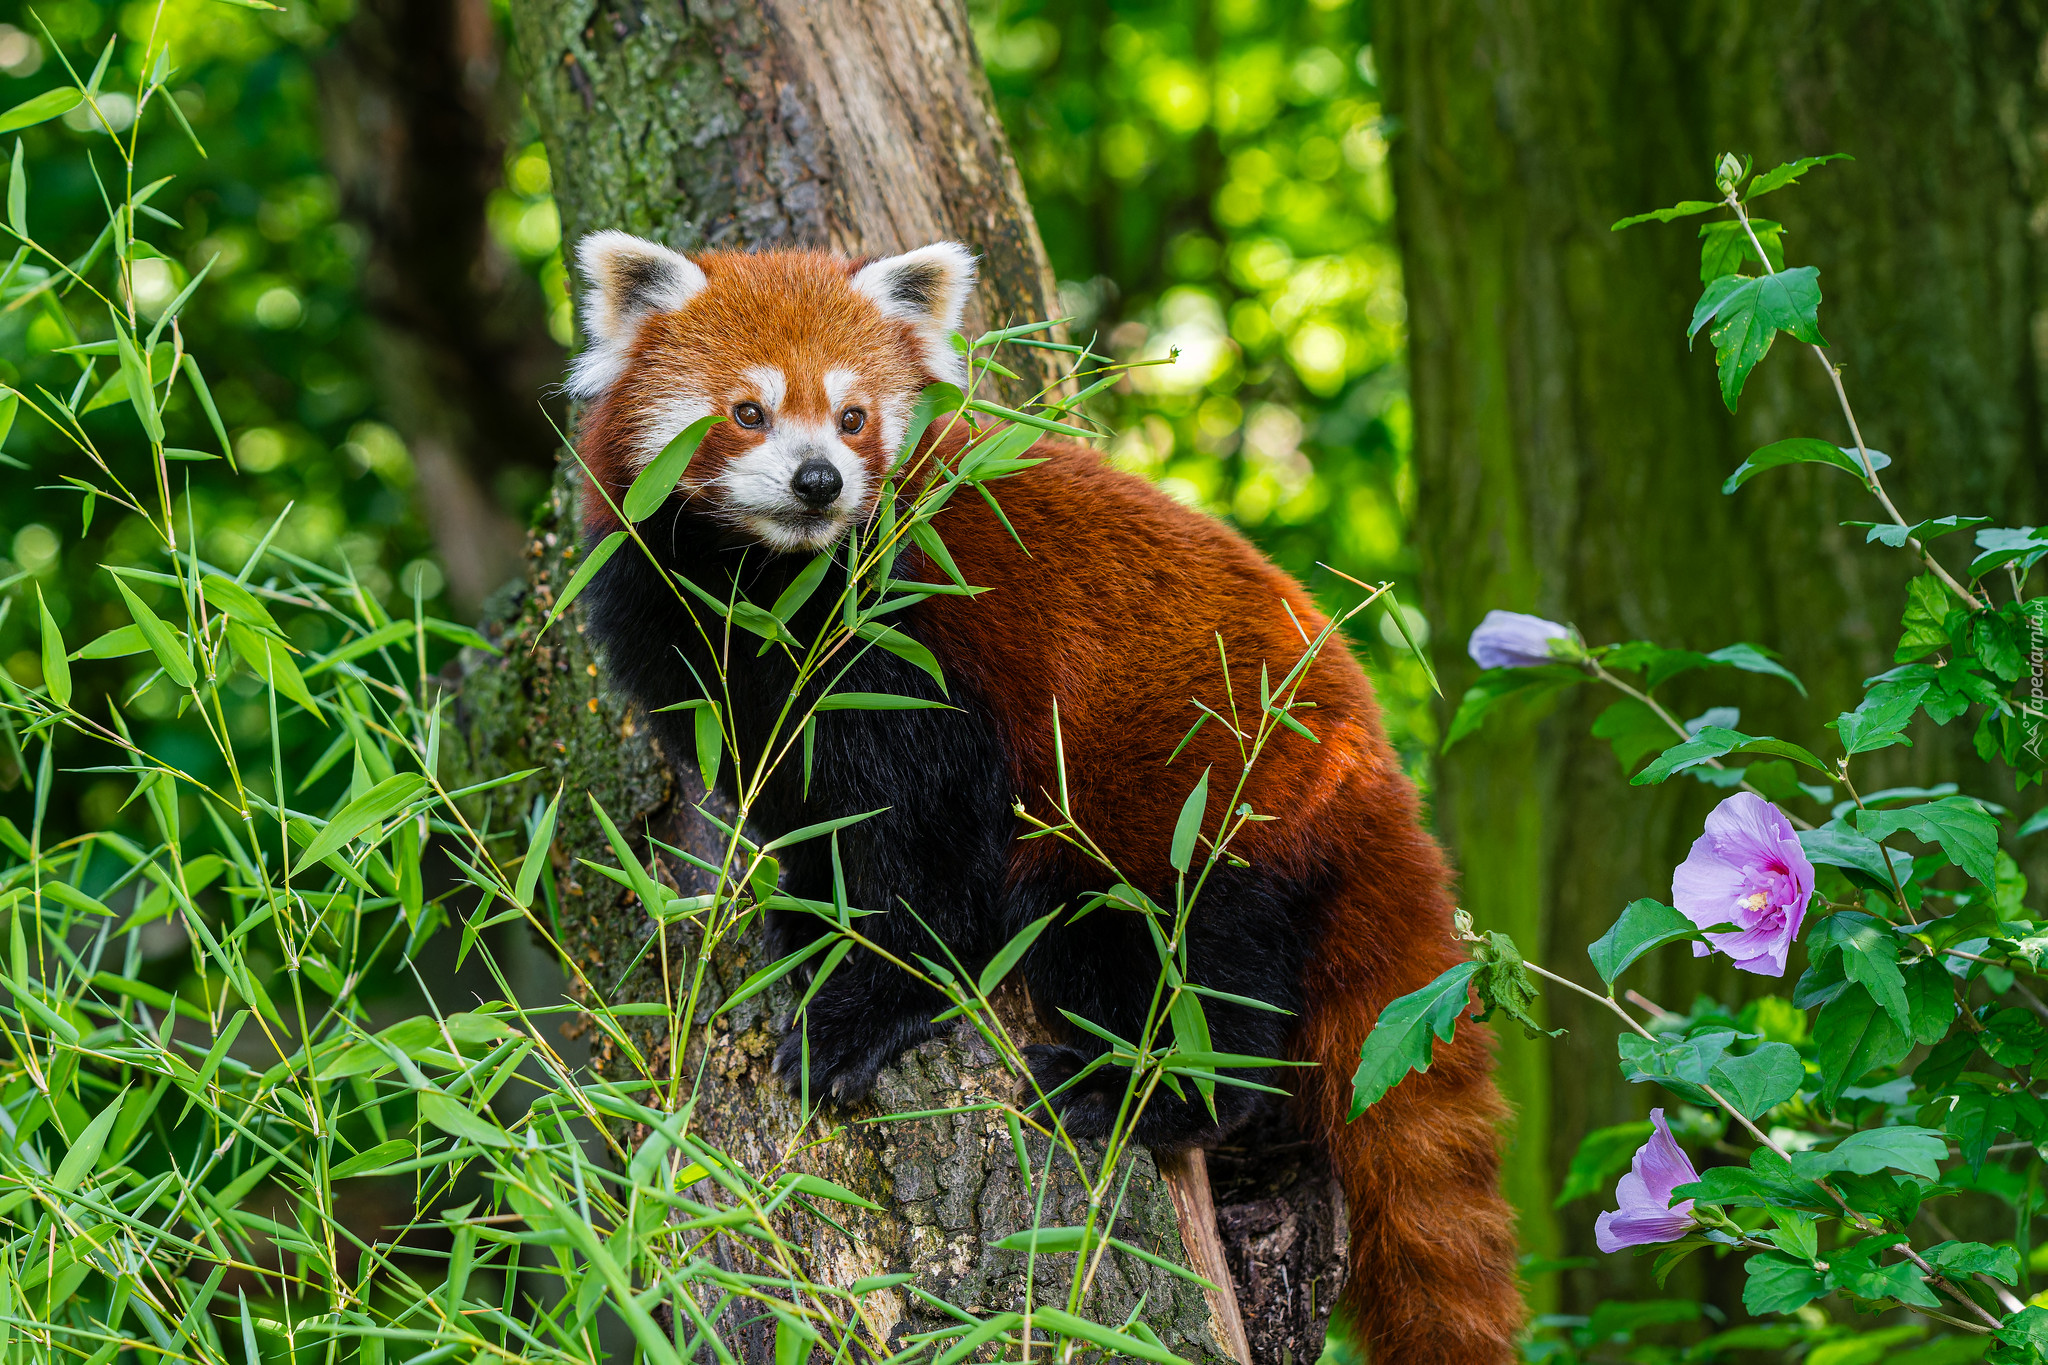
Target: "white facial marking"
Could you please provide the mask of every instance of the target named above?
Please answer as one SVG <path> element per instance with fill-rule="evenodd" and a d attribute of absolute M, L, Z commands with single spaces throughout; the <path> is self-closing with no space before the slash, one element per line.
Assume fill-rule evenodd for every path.
<path fill-rule="evenodd" d="M 881 425 L 884 452 L 891 461 L 899 454 L 916 400 L 907 396 L 898 396 L 885 401 L 878 414 Z"/>
<path fill-rule="evenodd" d="M 863 512 L 870 485 L 868 472 L 860 457 L 840 440 L 835 423 L 786 420 L 778 422 L 759 446 L 731 462 L 715 481 L 727 507 L 756 539 L 777 550 L 820 548 L 836 540 L 853 518 Z M 791 482 L 802 463 L 815 457 L 829 461 L 841 476 L 840 495 L 826 508 L 816 508 L 796 497 Z"/>
<path fill-rule="evenodd" d="M 630 457 L 631 467 L 636 470 L 644 468 L 678 435 L 694 422 L 712 413 L 715 409 L 701 394 L 687 392 L 670 395 L 650 410 L 644 420 Z"/>
<path fill-rule="evenodd" d="M 858 372 L 842 369 L 827 370 L 824 379 L 824 384 L 828 407 L 837 411 L 851 393 L 859 378 Z"/>
<path fill-rule="evenodd" d="M 772 415 L 780 408 L 786 398 L 787 382 L 783 370 L 772 366 L 755 366 L 742 371 L 742 377 L 755 387 L 758 403 Z"/>

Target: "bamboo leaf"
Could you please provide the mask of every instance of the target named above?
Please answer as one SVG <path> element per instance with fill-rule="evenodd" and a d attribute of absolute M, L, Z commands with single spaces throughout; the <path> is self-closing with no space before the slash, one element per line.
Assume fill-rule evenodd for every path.
<path fill-rule="evenodd" d="M 628 537 L 626 531 L 615 531 L 606 537 L 589 555 L 573 575 L 543 624 L 542 633 L 565 611 Z"/>
<path fill-rule="evenodd" d="M 43 598 L 39 584 L 37 590 L 41 629 L 41 653 L 44 681 L 52 700 L 62 707 L 69 707 L 72 695 L 72 685 L 64 642 L 58 627 Z"/>
<path fill-rule="evenodd" d="M 664 504 L 675 489 L 706 433 L 724 418 L 714 414 L 697 419 L 675 436 L 634 479 L 621 505 L 622 514 L 629 522 L 638 523 L 650 516 Z"/>

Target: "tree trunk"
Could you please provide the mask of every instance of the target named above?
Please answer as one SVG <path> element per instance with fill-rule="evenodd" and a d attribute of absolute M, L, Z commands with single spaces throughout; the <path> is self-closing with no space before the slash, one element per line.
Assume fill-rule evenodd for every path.
<path fill-rule="evenodd" d="M 854 255 L 885 254 L 952 237 L 982 255 L 982 280 L 968 328 L 1052 315 L 1050 275 L 960 8 L 950 0 L 722 7 L 714 19 L 568 0 L 513 0 L 512 20 L 552 163 L 567 239 L 617 226 L 680 248 L 822 246 Z M 923 1045 L 885 1073 L 874 1097 L 793 1159 L 801 1115 L 769 1065 L 795 995 L 786 985 L 758 996 L 678 1044 L 690 1072 L 707 1063 L 696 1128 L 759 1172 L 788 1159 L 873 1199 L 881 1208 L 801 1230 L 820 1276 L 842 1284 L 864 1275 L 911 1270 L 923 1289 L 976 1312 L 1023 1306 L 1024 1258 L 988 1245 L 1033 1220 L 1002 1119 L 988 1112 L 870 1125 L 860 1117 L 951 1108 L 1020 1088 L 970 1030 Z M 506 829 L 538 790 L 566 789 L 554 863 L 560 894 L 559 937 L 567 952 L 613 1000 L 656 1000 L 696 946 L 682 930 L 643 957 L 653 925 L 613 882 L 583 873 L 575 857 L 611 858 L 582 792 L 594 794 L 619 825 L 685 848 L 715 850 L 720 835 L 693 808 L 707 799 L 693 777 L 679 777 L 650 742 L 644 720 L 608 691 L 573 611 L 542 638 L 538 630 L 577 562 L 574 479 L 565 467 L 535 528 L 523 590 L 488 625 L 503 655 L 464 658 L 456 765 L 478 774 L 541 766 L 542 780 L 500 798 L 492 827 Z M 1286 1280 L 1253 1335 L 1301 1361 L 1314 1360 L 1335 1290 L 1326 1225 L 1343 1226 L 1329 1180 L 1296 1151 L 1281 1154 L 1300 1174 L 1291 1191 L 1249 1152 L 1224 1154 L 1231 1186 L 1273 1206 L 1268 1223 L 1219 1240 L 1200 1153 L 1166 1163 L 1173 1188 L 1142 1152 L 1119 1219 L 1125 1239 L 1228 1284 L 1226 1255 L 1247 1275 Z M 1191 1359 L 1246 1358 L 1242 1329 L 1229 1330 L 1235 1303 L 1141 1260 L 1112 1256 L 1084 1304 L 1097 1321 L 1117 1322 L 1137 1307 L 1168 1347 Z M 902 1293 L 869 1298 L 877 1341 L 944 1325 L 920 1300 Z M 715 952 L 702 1019 L 761 962 L 757 943 Z M 1073 1224 L 1082 1185 L 1054 1170 L 1040 1225 Z M 665 1071 L 671 1044 L 665 1025 L 649 1019 L 635 1046 Z M 615 1076 L 627 1069 L 613 1041 L 595 1039 L 593 1066 Z M 1065 1274 L 1042 1269 L 1037 1301 L 1065 1303 Z M 769 1340 L 734 1330 L 749 1365 L 773 1358 Z M 1026 1000 L 1008 1002 L 1017 1028 L 1035 1030 Z M 697 873 L 673 863 L 665 871 L 686 890 Z"/>
<path fill-rule="evenodd" d="M 1754 152 L 1760 168 L 1816 152 L 1853 153 L 1767 201 L 1795 263 L 1821 267 L 1823 321 L 1867 440 L 1898 458 L 1886 481 L 1909 518 L 1978 512 L 2015 525 L 2040 519 L 2044 499 L 2039 332 L 2044 289 L 2038 216 L 2040 16 L 2034 7 L 1925 3 L 1635 5 L 1621 0 L 1457 5 L 1395 0 L 1381 8 L 1377 52 L 1397 144 L 1393 162 L 1410 303 L 1421 577 L 1451 702 L 1474 674 L 1463 643 L 1489 607 L 1577 622 L 1591 642 L 1639 639 L 1708 650 L 1741 638 L 1782 650 L 1812 700 L 1763 678 L 1698 675 L 1674 686 L 1682 717 L 1725 702 L 1743 707 L 1745 732 L 1777 733 L 1825 750 L 1823 722 L 1856 702 L 1862 679 L 1889 666 L 1911 563 L 1835 523 L 1876 513 L 1855 483 L 1811 466 L 1775 471 L 1728 498 L 1718 485 L 1751 449 L 1783 436 L 1849 439 L 1822 366 L 1786 338 L 1756 371 L 1734 419 L 1720 405 L 1709 346 L 1688 355 L 1682 331 L 1699 284 L 1694 223 L 1609 232 L 1623 215 L 1703 195 L 1718 151 Z M 1668 898 L 1671 874 L 1719 793 L 1683 780 L 1632 790 L 1587 724 L 1612 699 L 1587 688 L 1520 724 L 1491 725 L 1438 763 L 1436 816 L 1463 869 L 1463 903 L 1482 927 L 1510 931 L 1535 960 L 1590 980 L 1583 950 L 1634 896 Z M 1592 1254 L 1593 1199 L 1553 1217 L 1548 1204 L 1583 1133 L 1640 1116 L 1652 1098 L 1618 1076 L 1610 1019 L 1554 991 L 1549 1022 L 1572 1029 L 1558 1044 L 1503 1037 L 1502 1083 L 1521 1111 L 1510 1163 L 1526 1248 L 1542 1256 Z M 1971 754 L 1967 721 L 1858 763 L 1870 786 L 1949 780 L 1999 798 L 2001 786 Z M 1739 1000 L 1739 975 L 1668 952 L 1630 979 L 1646 996 L 1683 1008 L 1697 989 Z M 1615 1257 L 1539 1290 L 1540 1306 L 1577 1311 L 1648 1282 L 1648 1263 Z M 1714 1298 L 1739 1301 L 1738 1263 L 1696 1258 Z M 1936 542 L 1953 566 L 1962 540 Z"/>
<path fill-rule="evenodd" d="M 550 473 L 559 443 L 539 402 L 541 388 L 559 378 L 563 356 L 546 332 L 544 300 L 536 283 L 490 238 L 486 218 L 487 198 L 502 180 L 507 103 L 498 33 L 488 0 L 365 0 L 319 68 L 326 152 L 342 192 L 343 214 L 363 229 L 367 242 L 362 295 L 378 330 L 378 388 L 414 459 L 418 501 L 448 574 L 450 596 L 459 609 L 474 612 L 492 589 L 519 572 L 522 528 L 497 496 L 498 475 L 523 468 L 534 484 Z"/>

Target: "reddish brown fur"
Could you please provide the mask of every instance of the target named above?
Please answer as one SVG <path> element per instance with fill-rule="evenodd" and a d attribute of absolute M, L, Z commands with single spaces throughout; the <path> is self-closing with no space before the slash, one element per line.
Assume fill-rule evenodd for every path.
<path fill-rule="evenodd" d="M 1356 1122 L 1347 1122 L 1351 1074 L 1378 1010 L 1458 961 L 1444 858 L 1419 823 L 1416 794 L 1385 739 L 1365 673 L 1338 641 L 1311 671 L 1301 694 L 1318 705 L 1304 716 L 1321 744 L 1283 731 L 1270 745 L 1239 799 L 1280 820 L 1249 826 L 1233 848 L 1256 866 L 1298 878 L 1317 872 L 1337 884 L 1311 963 L 1293 1055 L 1309 1062 L 1297 1104 L 1328 1145 L 1350 1201 L 1352 1271 L 1341 1302 L 1380 1365 L 1503 1365 L 1521 1321 L 1511 1212 L 1497 1191 L 1500 1103 L 1485 1029 L 1466 1023 L 1425 1074 L 1411 1076 Z M 1075 814 L 1094 839 L 1138 883 L 1166 879 L 1165 853 L 1181 800 L 1201 769 L 1212 769 L 1208 830 L 1214 830 L 1242 767 L 1234 741 L 1212 720 L 1167 769 L 1167 759 L 1197 715 L 1190 698 L 1230 715 L 1216 637 L 1223 637 L 1239 714 L 1256 713 L 1262 666 L 1278 681 L 1326 622 L 1303 589 L 1234 533 L 1075 445 L 1045 441 L 1032 451 L 1047 463 L 989 486 L 1029 551 L 1026 555 L 978 497 L 955 497 L 936 524 L 967 581 L 993 589 L 977 598 L 935 597 L 919 608 L 918 631 L 943 662 L 983 697 L 1002 728 L 1016 790 L 1033 813 L 1050 819 L 1055 772 L 1053 704 L 1057 698 Z M 849 265 L 833 257 L 781 254 L 701 258 L 710 285 L 682 311 L 649 322 L 626 379 L 585 417 L 583 452 L 617 496 L 624 490 L 639 416 L 685 381 L 728 388 L 749 364 L 775 364 L 793 372 L 857 367 L 878 387 L 912 395 L 924 380 L 910 332 L 845 287 Z M 744 445 L 731 424 L 715 428 L 687 482 L 694 486 Z M 1011 875 L 1075 853 L 1048 839 L 1015 844 Z M 873 468 L 887 457 L 877 445 L 861 447 Z M 586 524 L 607 529 L 600 505 Z"/>
<path fill-rule="evenodd" d="M 1512 1335 L 1521 1321 L 1511 1212 L 1498 1194 L 1498 1126 L 1507 1114 L 1490 1080 L 1492 1061 L 1484 1029 L 1467 1023 L 1426 1074 L 1411 1076 L 1357 1122 L 1349 1122 L 1350 1077 L 1379 1008 L 1458 962 L 1443 855 L 1420 826 L 1414 790 L 1384 738 L 1368 680 L 1339 640 L 1314 665 L 1300 694 L 1318 705 L 1304 716 L 1321 745 L 1284 731 L 1268 746 L 1240 799 L 1281 820 L 1250 826 L 1233 849 L 1257 866 L 1304 875 L 1317 860 L 1338 860 L 1345 892 L 1331 904 L 1307 985 L 1311 1005 L 1294 1039 L 1294 1057 L 1313 1062 L 1298 1103 L 1329 1145 L 1350 1199 L 1353 1271 L 1341 1302 L 1385 1365 L 1480 1365 L 1513 1359 Z M 1208 829 L 1215 829 L 1241 766 L 1235 742 L 1212 720 L 1172 764 L 1182 778 L 1163 781 L 1163 763 L 1198 714 L 1189 698 L 1231 715 L 1215 638 L 1223 637 L 1240 714 L 1257 709 L 1262 665 L 1277 682 L 1306 650 L 1283 600 L 1311 638 L 1326 622 L 1302 588 L 1223 525 L 1179 505 L 1145 481 L 1107 468 L 1093 449 L 1046 441 L 1032 451 L 1049 463 L 991 486 L 1031 555 L 1027 558 L 980 500 L 956 499 L 938 518 L 938 528 L 968 581 L 995 589 L 977 598 L 933 599 L 924 629 L 935 650 L 988 697 L 1005 725 L 1026 807 L 1045 818 L 1056 788 L 1051 702 L 1058 697 L 1074 812 L 1108 855 L 1140 882 L 1165 874 L 1164 852 L 1187 785 L 1204 766 L 1213 768 Z M 1018 870 L 1030 859 L 1075 855 L 1047 839 L 1017 845 Z"/>

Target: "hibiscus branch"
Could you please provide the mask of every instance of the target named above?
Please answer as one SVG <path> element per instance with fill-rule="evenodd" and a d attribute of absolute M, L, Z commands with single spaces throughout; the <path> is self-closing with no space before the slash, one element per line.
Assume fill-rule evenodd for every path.
<path fill-rule="evenodd" d="M 1909 531 L 1905 543 L 1950 590 L 1973 610 L 1989 609 L 1989 599 L 1980 599 L 1958 580 L 1934 557 L 1924 543 L 1910 534 L 1911 524 L 1906 521 L 1890 499 L 1877 474 L 1846 393 L 1839 369 L 1829 357 L 1824 346 L 1809 343 L 1811 349 L 1828 373 L 1843 414 L 1851 433 L 1867 485 L 1896 526 Z M 1767 275 L 1777 273 L 1756 234 L 1736 188 L 1732 185 L 1725 191 L 1725 200 L 1737 216 Z"/>
<path fill-rule="evenodd" d="M 1924 1281 L 1981 1317 L 1990 1326 L 1971 1329 L 1980 1332 L 1996 1329 L 2002 1325 L 2001 1320 L 1938 1272 L 1912 1246 L 1901 1244 L 1897 1249 L 1918 1268 Z M 1655 1035 L 1623 1009 L 1618 1002 L 1525 959 L 1523 964 L 1533 973 L 1579 994 L 1612 1012 L 1632 1030 L 1647 1040 L 1656 1041 Z M 1762 1145 L 1789 1163 L 1792 1155 L 1738 1108 L 1710 1086 L 1702 1084 L 1698 1088 L 1735 1119 Z M 1867 1229 L 1869 1224 L 1826 1179 L 1816 1179 L 1814 1183 L 1835 1201 L 1851 1224 L 1860 1229 Z"/>
<path fill-rule="evenodd" d="M 1650 708 L 1682 741 L 1690 740 L 1695 736 L 1660 703 L 1647 693 L 1632 686 L 1605 669 L 1595 660 L 1587 658 L 1582 665 L 1597 678 Z M 1768 800 L 1769 796 L 1744 779 L 1739 784 L 1741 789 Z M 1790 812 L 1784 812 L 1793 823 L 1803 829 L 1814 829 L 1811 823 Z M 1728 767 L 1717 758 L 1707 758 L 1704 763 L 1718 770 Z"/>

